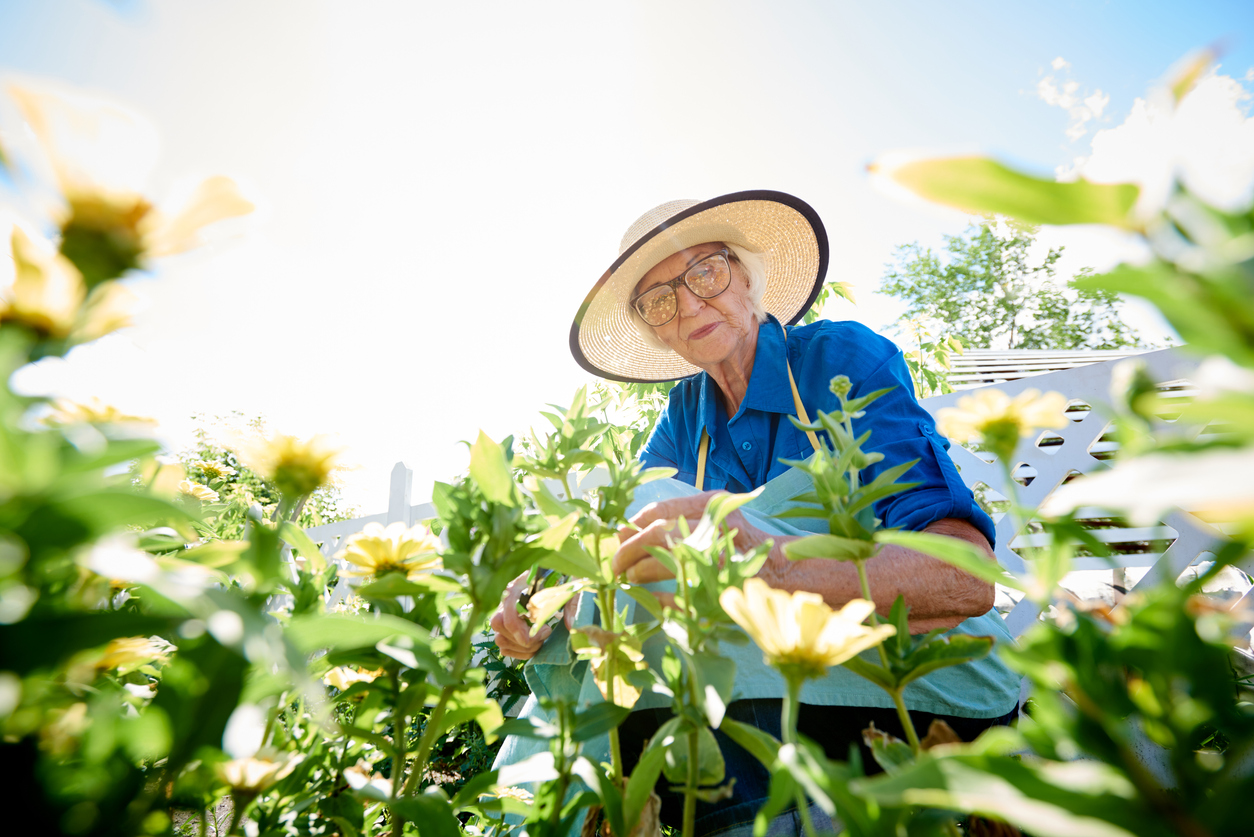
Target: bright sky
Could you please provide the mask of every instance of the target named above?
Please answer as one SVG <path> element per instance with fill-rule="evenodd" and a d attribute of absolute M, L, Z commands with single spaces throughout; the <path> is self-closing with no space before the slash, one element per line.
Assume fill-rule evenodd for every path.
<path fill-rule="evenodd" d="M 129 412 L 158 416 L 172 445 L 186 440 L 191 413 L 262 415 L 287 432 L 337 434 L 359 469 L 347 476 L 348 495 L 368 513 L 384 508 L 389 469 L 399 459 L 415 470 L 414 501 L 467 464 L 463 445 L 482 428 L 495 439 L 543 422 L 537 411 L 588 381 L 566 348 L 571 319 L 588 288 L 613 260 L 623 230 L 644 210 L 668 200 L 763 187 L 791 192 L 814 205 L 828 226 L 834 277 L 853 282 L 861 304 L 834 303 L 826 314 L 886 328 L 899 309 L 873 293 L 895 246 L 915 240 L 934 247 L 967 223 L 960 214 L 898 202 L 874 190 L 864 171 L 870 159 L 891 150 L 984 151 L 1040 172 L 1118 173 L 1155 119 L 1146 91 L 1186 52 L 1218 42 L 1224 51 L 1204 118 L 1210 160 L 1227 166 L 1209 180 L 1239 191 L 1254 177 L 1254 120 L 1248 119 L 1248 91 L 1254 90 L 1254 4 L 1247 2 L 923 2 L 383 2 L 292 0 L 5 0 L 0 5 L 0 72 L 6 82 L 55 81 L 109 95 L 152 119 L 164 141 L 150 192 L 158 198 L 193 178 L 221 172 L 236 178 L 261 205 L 259 213 L 204 250 L 161 262 L 152 275 L 130 281 L 148 302 L 135 327 L 21 376 L 21 385 L 83 398 L 94 394 Z M 1042 239 L 1068 245 L 1070 266 L 1109 267 L 1121 244 L 1085 229 L 1044 231 Z M 11 106 L 0 103 L 0 128 L 20 134 Z"/>

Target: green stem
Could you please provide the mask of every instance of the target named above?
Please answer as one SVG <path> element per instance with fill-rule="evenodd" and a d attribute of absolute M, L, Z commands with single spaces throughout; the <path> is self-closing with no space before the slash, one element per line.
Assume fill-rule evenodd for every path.
<path fill-rule="evenodd" d="M 228 837 L 235 834 L 240 821 L 242 817 L 243 810 L 247 803 L 242 801 L 240 794 L 235 793 L 231 794 L 232 806 L 232 819 L 227 831 Z"/>
<path fill-rule="evenodd" d="M 617 635 L 619 629 L 615 602 L 614 589 L 606 587 L 599 590 L 601 611 L 603 621 L 608 620 L 608 629 L 615 637 L 607 650 L 606 671 L 607 680 L 606 689 L 609 702 L 617 705 L 616 670 Z M 613 728 L 608 733 L 611 752 L 611 781 L 621 782 L 624 770 L 618 728 Z"/>
<path fill-rule="evenodd" d="M 805 678 L 790 674 L 786 679 L 788 691 L 787 697 L 783 703 L 781 718 L 781 731 L 784 743 L 796 747 L 798 743 L 796 728 L 799 716 L 799 697 Z M 802 822 L 804 831 L 807 837 L 815 837 L 815 830 L 809 811 L 809 802 L 803 790 L 797 786 L 794 796 L 798 812 Z"/>
<path fill-rule="evenodd" d="M 918 736 L 905 704 L 901 689 L 890 691 L 901 723 L 913 752 L 917 756 L 920 752 L 921 748 Z"/>
<path fill-rule="evenodd" d="M 404 759 L 399 759 L 399 766 L 393 768 L 394 798 L 413 794 L 422 775 L 448 703 L 456 689 L 469 655 L 471 636 L 480 616 L 480 608 L 476 603 L 472 608 L 469 618 L 463 624 L 462 634 L 456 649 L 450 674 L 454 685 L 445 686 L 427 721 L 416 751 L 413 771 L 406 780 L 400 793 L 395 792 L 396 784 L 403 775 Z M 402 834 L 404 818 L 394 814 L 392 836 L 398 837 Z M 399 753 L 403 756 L 407 731 L 406 727 L 397 732 Z M 397 694 L 399 699 L 399 684 Z"/>
<path fill-rule="evenodd" d="M 874 604 L 870 588 L 868 575 L 865 566 L 866 559 L 854 560 L 858 574 L 863 597 Z M 886 669 L 890 668 L 887 654 L 881 641 L 876 647 L 880 657 L 882 666 Z M 873 626 L 881 623 L 874 608 L 869 616 Z"/>
<path fill-rule="evenodd" d="M 694 729 L 688 736 L 688 772 L 686 784 L 684 790 L 684 801 L 682 831 L 683 837 L 692 837 L 695 833 L 696 796 L 699 780 L 699 732 Z"/>

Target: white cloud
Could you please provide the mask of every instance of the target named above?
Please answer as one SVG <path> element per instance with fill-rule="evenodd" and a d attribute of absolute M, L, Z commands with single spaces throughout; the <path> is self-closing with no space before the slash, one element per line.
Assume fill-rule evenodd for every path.
<path fill-rule="evenodd" d="M 1248 205 L 1254 195 L 1254 119 L 1249 114 L 1250 93 L 1239 80 L 1211 70 L 1177 106 L 1166 87 L 1153 90 L 1145 98 L 1136 100 L 1122 125 L 1098 132 L 1092 139 L 1091 153 L 1058 170 L 1059 178 L 1066 180 L 1082 176 L 1096 182 L 1137 182 L 1142 189 L 1140 212 L 1155 212 L 1167 198 L 1176 176 L 1202 200 L 1222 208 L 1235 209 Z"/>
<path fill-rule="evenodd" d="M 1080 92 L 1081 85 L 1078 81 L 1066 77 L 1070 73 L 1065 73 L 1061 78 L 1052 74 L 1043 76 L 1038 82 L 1036 91 L 1039 98 L 1048 105 L 1061 108 L 1068 112 L 1070 121 L 1065 133 L 1070 140 L 1076 140 L 1088 133 L 1088 123 L 1101 118 L 1102 114 L 1109 102 L 1109 97 L 1098 88 L 1092 92 Z M 1070 71 L 1071 64 L 1059 56 L 1050 65 L 1055 72 Z"/>

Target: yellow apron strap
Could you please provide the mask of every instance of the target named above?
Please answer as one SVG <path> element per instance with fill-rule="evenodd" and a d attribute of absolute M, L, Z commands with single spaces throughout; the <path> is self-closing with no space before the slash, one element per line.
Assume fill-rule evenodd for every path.
<path fill-rule="evenodd" d="M 787 360 L 787 354 L 785 354 L 785 363 L 788 374 L 795 405 L 797 412 L 797 418 L 802 422 L 809 425 L 810 421 L 806 412 L 793 375 L 790 364 Z M 816 452 L 820 451 L 820 444 L 814 431 L 806 431 L 806 434 L 813 448 Z M 787 337 L 787 329 L 784 327 L 785 344 Z"/>
<path fill-rule="evenodd" d="M 701 442 L 700 440 L 695 486 L 698 491 L 703 491 L 704 475 L 707 456 L 709 445 L 709 437 L 707 431 L 703 427 Z"/>
<path fill-rule="evenodd" d="M 704 477 L 710 439 L 707 431 L 703 426 L 701 440 L 699 446 L 695 486 L 698 491 L 704 491 Z M 801 422 L 809 424 L 809 420 L 792 373 L 790 364 L 785 355 L 785 364 L 788 374 L 798 418 Z M 812 446 L 816 452 L 820 451 L 820 443 L 814 431 L 805 431 Z M 785 344 L 787 337 L 787 330 L 785 327 L 784 333 Z"/>

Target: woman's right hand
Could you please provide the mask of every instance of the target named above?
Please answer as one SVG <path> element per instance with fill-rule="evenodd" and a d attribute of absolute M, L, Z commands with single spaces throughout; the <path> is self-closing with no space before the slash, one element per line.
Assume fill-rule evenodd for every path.
<path fill-rule="evenodd" d="M 535 655 L 551 633 L 549 625 L 542 625 L 533 637 L 531 633 L 531 624 L 519 615 L 517 606 L 523 593 L 528 587 L 528 574 L 524 573 L 513 580 L 507 587 L 501 607 L 492 617 L 489 624 L 494 632 L 493 640 L 504 655 L 523 660 L 529 659 Z M 564 607 L 564 620 L 568 629 L 572 628 L 578 600 L 577 595 Z"/>

